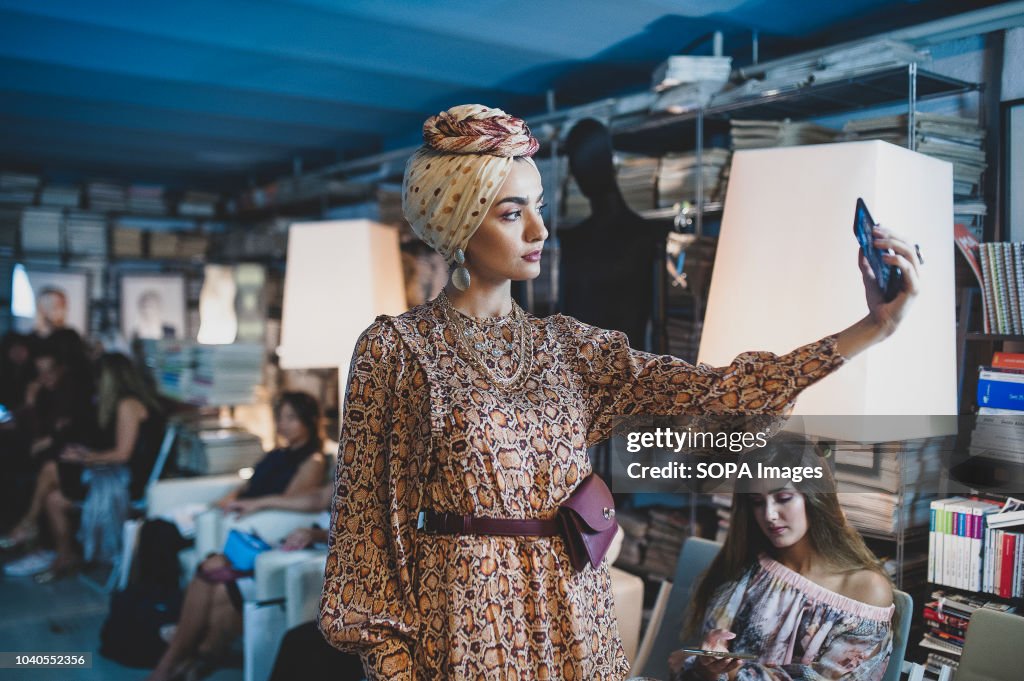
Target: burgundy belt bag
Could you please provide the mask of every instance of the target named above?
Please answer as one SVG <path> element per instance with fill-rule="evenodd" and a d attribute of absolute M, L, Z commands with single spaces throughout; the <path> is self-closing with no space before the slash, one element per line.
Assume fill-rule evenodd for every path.
<path fill-rule="evenodd" d="M 558 516 L 563 528 L 565 543 L 571 563 L 576 571 L 582 571 L 588 562 L 597 569 L 607 552 L 617 532 L 618 525 L 615 515 L 614 501 L 610 490 L 601 478 L 595 474 L 591 474 L 581 483 L 570 497 L 559 506 Z"/>

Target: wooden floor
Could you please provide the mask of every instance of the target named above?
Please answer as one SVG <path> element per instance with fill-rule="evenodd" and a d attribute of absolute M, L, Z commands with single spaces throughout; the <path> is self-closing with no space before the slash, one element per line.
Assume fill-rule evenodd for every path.
<path fill-rule="evenodd" d="M 24 670 L 0 669 L 0 680 L 57 681 L 95 680 L 100 681 L 142 681 L 149 671 L 124 667 L 98 655 L 99 632 L 107 613 L 109 597 L 96 582 L 102 585 L 106 572 L 93 575 L 74 577 L 44 585 L 36 584 L 31 578 L 8 578 L 0 574 L 0 652 L 29 653 L 92 653 L 92 668 L 87 670 L 46 670 L 42 669 Z M 242 681 L 242 669 L 220 669 L 207 679 L 211 681 Z"/>

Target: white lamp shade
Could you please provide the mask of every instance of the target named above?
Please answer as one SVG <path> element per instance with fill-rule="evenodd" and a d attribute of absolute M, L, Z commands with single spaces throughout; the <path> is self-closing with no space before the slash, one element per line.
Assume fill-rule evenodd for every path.
<path fill-rule="evenodd" d="M 721 367 L 746 350 L 766 350 L 780 354 L 849 326 L 867 313 L 863 282 L 857 263 L 859 248 L 853 232 L 856 199 L 863 198 L 873 218 L 919 246 L 926 263 L 920 267 L 921 292 L 894 336 L 856 356 L 835 373 L 804 391 L 798 399 L 794 414 L 851 417 L 894 415 L 908 418 L 878 420 L 887 424 L 883 432 L 864 423 L 855 429 L 856 419 L 808 420 L 844 425 L 845 432 L 820 432 L 811 434 L 861 441 L 910 439 L 954 432 L 957 414 L 952 165 L 884 142 L 865 142 L 741 151 L 734 155 L 698 360 Z"/>
<path fill-rule="evenodd" d="M 397 229 L 367 220 L 342 220 L 291 224 L 289 234 L 282 316 L 282 341 L 278 351 L 281 367 L 285 369 L 339 368 L 342 387 L 347 379 L 351 357 L 359 335 L 380 314 L 399 314 L 405 310 L 404 281 Z"/>

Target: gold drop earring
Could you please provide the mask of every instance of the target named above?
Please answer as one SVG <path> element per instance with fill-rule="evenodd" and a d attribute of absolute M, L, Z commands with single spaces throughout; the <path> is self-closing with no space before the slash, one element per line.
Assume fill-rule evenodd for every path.
<path fill-rule="evenodd" d="M 465 256 L 464 252 L 461 248 L 457 248 L 454 253 L 454 257 L 455 261 L 458 266 L 452 271 L 451 279 L 454 286 L 461 291 L 465 291 L 469 288 L 471 281 L 470 273 L 465 266 Z"/>

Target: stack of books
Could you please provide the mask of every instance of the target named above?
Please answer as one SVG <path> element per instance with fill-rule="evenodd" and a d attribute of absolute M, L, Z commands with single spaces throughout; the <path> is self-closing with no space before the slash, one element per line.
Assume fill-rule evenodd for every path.
<path fill-rule="evenodd" d="M 128 187 L 128 207 L 131 212 L 136 213 L 163 215 L 167 213 L 163 187 L 159 185 L 136 185 Z"/>
<path fill-rule="evenodd" d="M 218 475 L 235 473 L 244 468 L 255 467 L 264 454 L 259 437 L 240 428 L 201 429 L 196 432 L 187 431 L 182 435 L 177 462 L 180 469 L 196 475 Z"/>
<path fill-rule="evenodd" d="M 732 68 L 732 57 L 696 56 L 670 56 L 666 61 L 661 63 L 655 70 L 652 78 L 654 90 L 661 91 L 681 85 L 706 82 L 718 83 L 720 86 L 729 80 Z"/>
<path fill-rule="evenodd" d="M 836 464 L 835 476 L 839 500 L 851 525 L 862 532 L 877 536 L 895 538 L 901 526 L 904 532 L 926 527 L 929 522 L 929 506 L 935 494 L 941 474 L 941 452 L 947 441 L 943 438 L 926 438 L 902 442 L 881 443 L 876 445 L 844 442 L 837 442 L 834 455 Z"/>
<path fill-rule="evenodd" d="M 158 390 L 162 394 L 177 401 L 200 406 L 217 406 L 252 403 L 255 398 L 255 389 L 262 379 L 264 351 L 261 344 L 203 345 L 193 342 L 166 340 L 143 341 L 145 364 L 149 367 Z"/>
<path fill-rule="evenodd" d="M 82 212 L 72 212 L 68 214 L 67 231 L 68 251 L 74 255 L 89 255 L 103 257 L 107 256 L 107 245 L 106 222 L 103 218 L 94 213 Z"/>
<path fill-rule="evenodd" d="M 979 416 L 975 431 L 982 426 L 992 431 L 977 439 L 979 445 L 991 446 L 994 450 L 1003 449 L 1009 454 L 1016 452 L 1016 456 L 998 457 L 1014 463 L 1024 463 L 1022 444 L 1024 444 L 1024 365 L 1024 354 L 999 352 L 993 354 L 992 365 L 979 367 L 979 377 L 977 393 L 977 403 L 979 407 Z M 985 418 L 996 416 L 1007 417 L 1003 419 Z M 972 446 L 977 442 L 972 436 Z"/>
<path fill-rule="evenodd" d="M 624 531 L 623 545 L 616 565 L 653 578 L 670 579 L 674 573 L 682 543 L 689 534 L 689 511 L 652 507 L 642 511 L 622 511 L 623 518 L 617 518 Z"/>
<path fill-rule="evenodd" d="M 2 172 L 0 176 L 0 202 L 24 205 L 30 205 L 34 203 L 40 180 L 38 176 L 26 173 Z"/>
<path fill-rule="evenodd" d="M 183 216 L 202 217 L 211 217 L 215 215 L 219 198 L 217 194 L 207 192 L 193 191 L 188 191 L 181 200 L 178 205 L 178 214 Z"/>
<path fill-rule="evenodd" d="M 62 236 L 62 227 L 63 215 L 61 210 L 48 208 L 28 208 L 21 213 L 21 246 L 24 251 L 32 253 L 59 253 L 63 251 Z"/>
<path fill-rule="evenodd" d="M 78 208 L 80 203 L 81 194 L 80 187 L 69 185 L 47 184 L 42 190 L 40 194 L 40 203 L 41 205 L 65 208 Z"/>
<path fill-rule="evenodd" d="M 954 183 L 954 221 L 968 228 L 980 241 L 983 233 L 983 220 L 987 212 L 986 205 L 980 196 L 981 177 L 988 165 L 984 148 L 985 130 L 978 125 L 976 119 L 947 115 L 917 112 L 915 116 L 915 143 L 918 152 L 949 162 L 953 165 Z M 847 140 L 878 139 L 902 146 L 908 146 L 908 120 L 906 114 L 895 115 L 849 121 L 844 127 Z"/>
<path fill-rule="evenodd" d="M 796 122 L 786 119 L 781 121 L 765 120 L 731 120 L 732 145 L 734 150 L 805 145 L 835 142 L 841 136 L 841 131 L 808 122 Z"/>
<path fill-rule="evenodd" d="M 923 613 L 927 629 L 919 645 L 937 653 L 933 658 L 929 655 L 929 661 L 935 664 L 956 667 L 963 652 L 964 641 L 971 617 L 979 609 L 985 608 L 1011 613 L 1016 610 L 1013 606 L 989 601 L 981 597 L 937 590 L 931 593 L 931 600 L 924 605 Z"/>
<path fill-rule="evenodd" d="M 659 167 L 659 158 L 636 155 L 616 154 L 619 159 L 616 172 L 617 182 L 624 199 L 631 209 L 638 212 L 649 210 L 655 207 L 656 189 Z"/>
<path fill-rule="evenodd" d="M 1024 501 L 1012 498 L 1008 498 L 999 510 L 986 516 L 987 525 L 984 540 L 984 566 L 981 591 L 993 594 L 1003 598 L 1024 598 Z"/>
<path fill-rule="evenodd" d="M 986 516 L 999 510 L 999 504 L 988 500 L 957 496 L 945 499 L 938 499 L 931 502 L 931 522 L 929 531 L 928 582 L 976 592 L 982 591 L 983 576 L 986 566 Z"/>
<path fill-rule="evenodd" d="M 111 244 L 112 252 L 115 257 L 130 258 L 143 258 L 143 239 L 144 231 L 136 228 L 117 227 L 113 230 Z"/>
<path fill-rule="evenodd" d="M 696 153 L 670 154 L 662 158 L 657 175 L 657 207 L 661 208 L 670 207 L 683 201 L 696 201 L 698 179 Z M 721 200 L 724 196 L 724 186 L 722 182 L 723 171 L 729 164 L 732 152 L 719 148 L 705 149 L 702 155 L 700 171 L 703 177 L 703 192 L 705 202 Z"/>
<path fill-rule="evenodd" d="M 979 243 L 977 256 L 980 263 L 985 332 L 1000 334 L 1024 334 L 1024 242 Z"/>
<path fill-rule="evenodd" d="M 104 182 L 89 182 L 86 189 L 87 206 L 92 210 L 122 212 L 127 209 L 127 194 L 124 186 Z"/>

